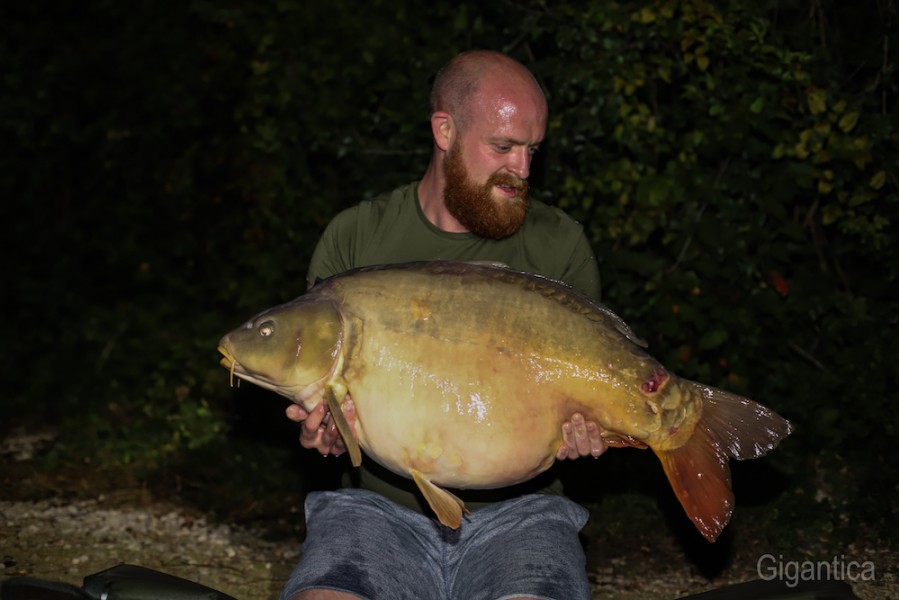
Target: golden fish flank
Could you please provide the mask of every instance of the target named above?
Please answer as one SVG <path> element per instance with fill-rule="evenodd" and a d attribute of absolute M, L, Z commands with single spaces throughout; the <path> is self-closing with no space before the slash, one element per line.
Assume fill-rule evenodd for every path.
<path fill-rule="evenodd" d="M 431 312 L 425 299 L 423 298 L 417 297 L 412 299 L 410 309 L 413 318 L 418 321 L 425 321 L 431 318 Z"/>
<path fill-rule="evenodd" d="M 644 344 L 616 314 L 562 284 L 541 277 L 483 264 L 434 262 L 364 268 L 328 279 L 294 301 L 265 311 L 221 339 L 222 364 L 241 377 L 310 407 L 325 400 L 356 464 L 361 461 L 361 450 L 387 468 L 413 479 L 441 522 L 453 528 L 462 524 L 463 503 L 442 488 L 501 488 L 529 479 L 550 466 L 561 441 L 561 423 L 577 411 L 599 424 L 609 445 L 653 449 L 688 516 L 707 539 L 714 540 L 729 520 L 733 505 L 728 458 L 755 458 L 774 448 L 792 429 L 788 422 L 772 411 L 746 398 L 676 377 L 643 350 Z M 355 439 L 340 410 L 340 401 L 349 393 L 356 407 Z"/>

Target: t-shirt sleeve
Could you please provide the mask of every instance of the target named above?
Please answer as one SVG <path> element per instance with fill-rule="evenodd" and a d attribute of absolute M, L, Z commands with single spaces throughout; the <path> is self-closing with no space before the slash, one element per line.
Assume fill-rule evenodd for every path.
<path fill-rule="evenodd" d="M 357 224 L 359 216 L 360 206 L 355 206 L 341 212 L 329 222 L 314 250 L 307 273 L 307 287 L 311 287 L 318 281 L 346 271 L 355 267 L 355 249 L 359 243 L 357 239 Z"/>
<path fill-rule="evenodd" d="M 562 277 L 562 280 L 583 293 L 596 300 L 601 300 L 601 285 L 599 269 L 595 255 L 585 235 L 581 232 L 574 246 Z"/>
<path fill-rule="evenodd" d="M 533 212 L 533 220 L 527 236 L 524 240 L 526 256 L 531 267 L 539 273 L 566 283 L 591 298 L 600 300 L 601 290 L 599 269 L 596 258 L 582 225 L 559 208 L 535 202 L 529 218 Z"/>

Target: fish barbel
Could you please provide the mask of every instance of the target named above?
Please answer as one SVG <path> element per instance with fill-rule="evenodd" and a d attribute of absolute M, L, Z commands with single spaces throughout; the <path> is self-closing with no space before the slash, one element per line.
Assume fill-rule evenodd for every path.
<path fill-rule="evenodd" d="M 678 377 L 644 351 L 645 343 L 613 312 L 562 283 L 494 265 L 438 261 L 362 268 L 325 280 L 295 300 L 260 313 L 220 340 L 221 363 L 238 377 L 278 393 L 310 409 L 326 401 L 356 467 L 361 463 L 361 452 L 394 472 L 413 479 L 442 524 L 458 529 L 465 508 L 462 502 L 443 488 L 496 488 L 512 485 L 534 477 L 551 466 L 561 442 L 561 424 L 577 411 L 600 426 L 606 445 L 650 448 L 658 457 L 674 491 L 690 519 L 709 541 L 716 540 L 733 511 L 729 459 L 757 458 L 772 449 L 792 431 L 790 423 L 766 407 L 741 396 Z M 348 393 L 356 409 L 355 432 L 347 424 L 339 406 Z"/>

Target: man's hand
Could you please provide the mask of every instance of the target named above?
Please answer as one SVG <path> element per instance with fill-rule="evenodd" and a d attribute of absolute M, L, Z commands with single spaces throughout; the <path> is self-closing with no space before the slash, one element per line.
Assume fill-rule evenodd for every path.
<path fill-rule="evenodd" d="M 563 423 L 562 428 L 563 440 L 557 453 L 557 460 L 573 459 L 585 456 L 591 456 L 597 458 L 606 451 L 607 447 L 601 437 L 598 425 L 592 421 L 587 422 L 580 413 L 574 413 L 570 420 Z"/>
<path fill-rule="evenodd" d="M 286 410 L 286 416 L 291 420 L 301 423 L 300 443 L 305 448 L 313 448 L 317 450 L 324 456 L 331 455 L 338 456 L 346 452 L 346 447 L 336 427 L 324 402 L 320 402 L 310 413 L 298 404 L 290 404 Z M 341 405 L 342 411 L 351 429 L 354 429 L 355 417 L 354 404 L 349 397 Z"/>

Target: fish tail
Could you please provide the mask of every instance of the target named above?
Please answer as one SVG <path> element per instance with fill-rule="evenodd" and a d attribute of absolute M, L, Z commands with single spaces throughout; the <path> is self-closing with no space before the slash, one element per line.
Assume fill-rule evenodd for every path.
<path fill-rule="evenodd" d="M 692 387 L 703 399 L 701 416 L 692 434 L 684 445 L 676 449 L 655 451 L 675 493 L 689 517 L 707 540 L 713 543 L 727 524 L 733 511 L 734 498 L 731 488 L 729 458 L 741 460 L 760 457 L 777 446 L 780 441 L 792 432 L 792 426 L 788 421 L 769 409 L 749 399 L 718 389 L 684 380 L 685 387 Z"/>

